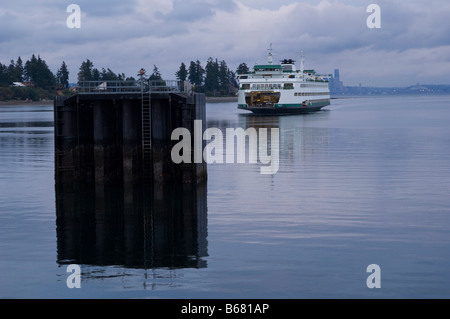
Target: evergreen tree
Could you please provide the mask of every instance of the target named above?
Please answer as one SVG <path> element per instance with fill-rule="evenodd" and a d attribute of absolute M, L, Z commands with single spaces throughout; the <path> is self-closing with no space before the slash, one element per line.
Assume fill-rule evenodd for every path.
<path fill-rule="evenodd" d="M 4 65 L 0 63 L 0 86 L 8 86 L 10 81 L 9 80 L 9 76 L 7 70 L 8 72 L 6 65 Z"/>
<path fill-rule="evenodd" d="M 102 73 L 101 71 L 100 77 L 101 81 L 116 81 L 118 80 L 118 76 L 109 68 L 105 69 L 106 68 L 102 68 Z"/>
<path fill-rule="evenodd" d="M 10 60 L 10 64 L 7 69 L 8 77 L 10 82 L 16 82 L 18 81 L 16 75 L 16 66 L 14 60 Z"/>
<path fill-rule="evenodd" d="M 67 66 L 63 60 L 61 67 L 57 72 L 56 79 L 57 79 L 57 83 L 63 85 L 64 88 L 68 88 L 69 86 L 69 72 L 67 68 Z"/>
<path fill-rule="evenodd" d="M 241 63 L 238 67 L 236 71 L 237 74 L 241 74 L 248 73 L 249 71 L 249 69 L 246 63 Z"/>
<path fill-rule="evenodd" d="M 95 81 L 100 81 L 101 79 L 100 71 L 96 68 L 93 68 L 91 73 L 92 77 L 92 80 Z"/>
<path fill-rule="evenodd" d="M 24 78 L 28 81 L 34 82 L 35 86 L 40 88 L 49 89 L 53 87 L 56 83 L 55 77 L 48 67 L 45 61 L 38 56 L 38 58 L 33 54 L 30 60 L 25 63 L 24 72 Z"/>
<path fill-rule="evenodd" d="M 205 69 L 206 74 L 204 87 L 207 94 L 211 94 L 216 95 L 216 91 L 219 90 L 219 65 L 216 58 L 215 62 L 211 57 L 210 57 L 207 62 Z"/>
<path fill-rule="evenodd" d="M 150 75 L 149 80 L 153 81 L 162 80 L 162 77 L 160 72 L 157 66 L 155 65 L 154 64 L 153 73 Z"/>
<path fill-rule="evenodd" d="M 87 81 L 94 81 L 92 72 L 93 70 L 93 64 L 88 58 L 86 61 L 82 62 L 78 74 L 78 82 Z"/>
<path fill-rule="evenodd" d="M 191 84 L 195 85 L 196 81 L 197 83 L 196 65 L 194 61 L 191 61 L 189 66 L 188 73 L 188 79 Z"/>
<path fill-rule="evenodd" d="M 219 73 L 220 89 L 221 90 L 223 94 L 230 95 L 234 93 L 235 93 L 235 89 L 238 88 L 238 85 L 235 73 L 229 69 L 225 61 L 223 59 L 220 63 L 219 69 Z"/>
<path fill-rule="evenodd" d="M 239 88 L 239 84 L 237 80 L 236 73 L 230 70 L 229 71 L 229 76 L 230 80 L 231 88 L 234 92 L 229 92 L 231 93 L 235 93 L 235 90 Z"/>
<path fill-rule="evenodd" d="M 219 86 L 221 91 L 225 94 L 229 94 L 230 90 L 231 81 L 230 77 L 230 73 L 226 63 L 223 59 L 220 63 L 219 70 L 218 79 L 219 77 Z"/>
<path fill-rule="evenodd" d="M 24 71 L 24 78 L 28 81 L 33 81 L 34 77 L 35 78 L 37 70 L 36 71 L 37 64 L 37 60 L 34 54 L 33 54 L 29 61 L 28 59 L 25 64 Z"/>
<path fill-rule="evenodd" d="M 8 66 L 1 64 L 0 65 L 0 84 L 1 86 L 5 86 L 9 85 L 13 82 L 22 82 L 24 79 L 24 69 L 22 60 L 19 56 L 16 63 L 14 60 L 10 60 L 10 65 Z"/>
<path fill-rule="evenodd" d="M 186 81 L 188 73 L 188 71 L 185 64 L 182 62 L 179 69 L 175 74 L 177 79 L 180 81 Z"/>
<path fill-rule="evenodd" d="M 13 80 L 18 82 L 22 82 L 24 77 L 24 69 L 23 62 L 20 56 L 19 56 L 15 65 L 14 75 L 14 79 Z"/>
<path fill-rule="evenodd" d="M 203 79 L 205 72 L 199 60 L 195 62 L 192 61 L 190 62 L 188 79 L 191 84 L 195 85 L 195 91 L 198 92 L 202 92 L 203 88 Z"/>
<path fill-rule="evenodd" d="M 33 80 L 38 88 L 39 87 L 46 89 L 50 89 L 55 86 L 56 82 L 56 79 L 54 75 L 50 70 L 46 63 L 46 61 L 42 59 L 38 55 L 37 66 L 37 72 L 35 77 Z"/>
<path fill-rule="evenodd" d="M 204 82 L 205 69 L 201 66 L 201 64 L 199 60 L 197 60 L 196 63 L 196 71 L 198 75 L 198 83 L 199 87 L 203 87 L 202 86 Z"/>

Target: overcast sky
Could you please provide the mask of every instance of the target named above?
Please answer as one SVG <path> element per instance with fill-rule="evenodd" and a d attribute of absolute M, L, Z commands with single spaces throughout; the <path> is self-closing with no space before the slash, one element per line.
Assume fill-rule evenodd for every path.
<path fill-rule="evenodd" d="M 268 47 L 271 42 L 276 59 L 292 58 L 298 60 L 302 49 L 306 58 L 305 67 L 312 68 L 321 73 L 332 73 L 337 67 L 345 85 L 381 86 L 406 86 L 416 84 L 450 84 L 450 1 L 446 0 L 317 0 L 305 1 L 283 0 L 42 0 L 2 0 L 0 6 L 0 62 L 6 64 L 20 56 L 25 62 L 34 54 L 39 54 L 55 73 L 64 60 L 70 69 L 70 82 L 76 82 L 76 76 L 81 62 L 89 58 L 98 69 L 111 68 L 114 72 L 134 76 L 142 66 L 151 72 L 154 65 L 158 66 L 164 78 L 173 79 L 182 61 L 188 65 L 191 60 L 201 60 L 203 67 L 209 57 L 225 60 L 233 71 L 242 61 L 250 65 L 266 61 Z M 367 6 L 372 3 L 378 4 L 381 9 L 381 28 L 368 29 L 366 22 L 368 15 Z M 70 3 L 78 4 L 81 9 L 81 28 L 67 28 L 66 21 L 70 14 L 65 11 Z"/>

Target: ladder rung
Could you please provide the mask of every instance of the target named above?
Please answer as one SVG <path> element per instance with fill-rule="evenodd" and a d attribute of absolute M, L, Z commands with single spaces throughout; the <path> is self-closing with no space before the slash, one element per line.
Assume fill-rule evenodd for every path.
<path fill-rule="evenodd" d="M 151 115 L 151 105 L 150 101 L 151 99 L 150 94 L 143 94 L 142 97 L 142 140 L 143 156 L 144 178 L 148 179 L 152 177 L 151 171 L 152 163 L 151 159 L 152 157 L 152 145 L 151 141 L 152 133 L 151 128 L 152 130 Z"/>

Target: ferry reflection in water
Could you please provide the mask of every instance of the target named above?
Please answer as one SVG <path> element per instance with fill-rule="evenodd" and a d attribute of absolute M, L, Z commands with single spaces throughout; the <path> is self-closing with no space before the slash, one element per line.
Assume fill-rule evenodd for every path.
<path fill-rule="evenodd" d="M 245 129 L 254 127 L 257 131 L 261 128 L 265 128 L 269 131 L 274 128 L 280 128 L 279 147 L 280 170 L 289 171 L 295 167 L 299 162 L 305 165 L 315 161 L 320 161 L 321 151 L 329 149 L 330 141 L 330 128 L 317 126 L 315 124 L 329 117 L 329 113 L 326 109 L 315 113 L 296 115 L 282 115 L 274 116 L 250 114 L 250 113 L 239 114 L 238 120 L 239 126 Z M 269 145 L 271 145 L 270 134 L 268 134 Z"/>
<path fill-rule="evenodd" d="M 102 184 L 93 186 L 79 185 L 77 186 L 56 184 L 57 240 L 57 263 L 62 264 L 85 264 L 102 266 L 115 265 L 133 268 L 200 268 L 207 267 L 206 261 L 202 258 L 207 256 L 207 214 L 206 185 L 196 186 L 165 187 L 154 191 L 152 197 L 150 191 L 142 185 L 134 186 L 122 184 L 113 186 Z"/>

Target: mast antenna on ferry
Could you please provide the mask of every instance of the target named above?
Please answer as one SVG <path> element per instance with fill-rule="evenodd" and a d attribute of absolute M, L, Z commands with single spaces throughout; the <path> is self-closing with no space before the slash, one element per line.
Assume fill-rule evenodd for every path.
<path fill-rule="evenodd" d="M 300 73 L 303 74 L 304 70 L 304 63 L 305 59 L 304 57 L 303 50 L 301 50 L 300 55 Z"/>
<path fill-rule="evenodd" d="M 272 51 L 273 51 L 272 47 L 272 43 L 270 43 L 270 46 L 268 50 L 269 51 L 268 56 L 268 64 L 270 64 L 270 66 L 273 62 L 273 56 Z"/>

